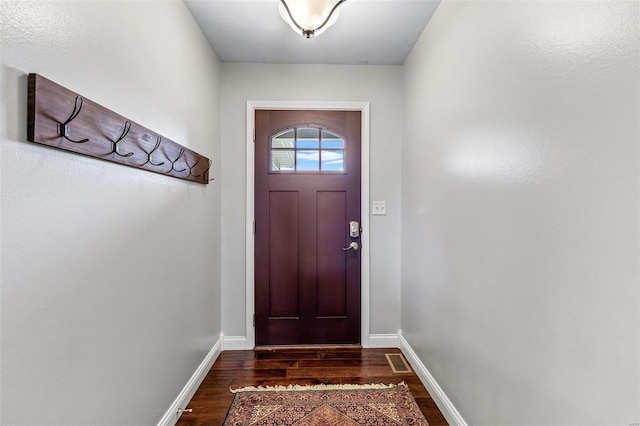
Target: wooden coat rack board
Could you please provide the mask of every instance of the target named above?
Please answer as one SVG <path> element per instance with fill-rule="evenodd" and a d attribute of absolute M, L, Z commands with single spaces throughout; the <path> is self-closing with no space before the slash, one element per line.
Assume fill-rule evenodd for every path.
<path fill-rule="evenodd" d="M 27 137 L 29 141 L 149 171 L 204 184 L 208 184 L 211 160 L 136 123 L 37 74 L 28 74 L 28 122 Z"/>

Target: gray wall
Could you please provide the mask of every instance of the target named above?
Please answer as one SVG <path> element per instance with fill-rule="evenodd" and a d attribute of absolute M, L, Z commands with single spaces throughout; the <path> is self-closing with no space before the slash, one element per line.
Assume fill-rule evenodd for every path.
<path fill-rule="evenodd" d="M 220 83 L 218 60 L 182 2 L 59 2 L 2 2 L 0 116 L 2 244 L 1 249 L 1 377 L 2 402 L 0 423 L 8 425 L 137 425 L 157 423 L 220 336 L 220 194 L 218 182 L 203 186 L 26 142 L 27 73 L 36 72 L 159 133 L 215 160 L 212 175 L 219 177 Z"/>
<path fill-rule="evenodd" d="M 245 246 L 246 142 L 245 137 L 246 101 L 304 101 L 371 102 L 371 162 L 370 187 L 371 200 L 387 200 L 387 216 L 373 216 L 370 223 L 371 265 L 370 305 L 371 309 L 371 334 L 398 333 L 400 321 L 400 158 L 401 97 L 402 93 L 401 66 L 281 65 L 223 63 L 222 141 L 223 170 L 222 195 L 223 200 L 222 231 L 223 328 L 225 336 L 245 336 Z"/>
<path fill-rule="evenodd" d="M 638 2 L 472 2 L 442 1 L 404 66 L 404 96 L 402 168 L 402 328 L 406 339 L 470 425 L 628 424 L 640 421 L 638 224 L 639 208 L 640 28 Z"/>

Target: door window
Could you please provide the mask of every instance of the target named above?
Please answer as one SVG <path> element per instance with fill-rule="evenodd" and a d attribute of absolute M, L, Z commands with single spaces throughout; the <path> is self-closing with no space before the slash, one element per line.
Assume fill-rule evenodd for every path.
<path fill-rule="evenodd" d="M 345 173 L 345 143 L 344 138 L 333 132 L 317 127 L 300 127 L 292 129 L 288 129 L 271 137 L 270 148 L 270 172 L 314 172 Z"/>

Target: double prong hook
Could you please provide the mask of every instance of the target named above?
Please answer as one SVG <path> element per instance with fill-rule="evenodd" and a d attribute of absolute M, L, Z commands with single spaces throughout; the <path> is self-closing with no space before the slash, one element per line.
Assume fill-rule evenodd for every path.
<path fill-rule="evenodd" d="M 203 176 L 206 175 L 212 166 L 212 160 L 209 160 L 207 168 L 203 171 L 201 175 Z M 210 182 L 216 179 L 214 178 L 212 178 L 207 180 Z"/>
<path fill-rule="evenodd" d="M 69 138 L 69 128 L 68 124 L 78 116 L 83 106 L 84 100 L 81 96 L 77 95 L 75 99 L 74 108 L 71 114 L 67 120 L 63 123 L 57 123 L 57 129 L 58 135 L 73 143 L 84 143 L 90 140 L 87 138 L 80 140 L 73 140 Z"/>
<path fill-rule="evenodd" d="M 209 159 L 208 166 L 201 174 L 195 175 L 193 174 L 193 170 L 199 163 L 203 156 L 199 155 L 198 154 L 198 159 L 194 165 L 189 167 L 190 171 L 190 175 L 194 177 L 203 177 L 210 169 L 212 165 L 212 161 L 210 160 Z M 215 179 L 209 179 L 209 181 L 213 181 Z M 186 166 L 189 166 L 188 162 Z"/>
<path fill-rule="evenodd" d="M 185 150 L 185 148 L 182 148 L 179 153 L 178 157 L 174 160 L 170 162 L 172 163 L 171 168 L 168 172 L 169 173 L 171 173 L 173 171 L 179 172 L 179 173 L 184 171 L 187 169 L 185 168 L 181 169 L 183 170 L 179 170 L 175 169 L 175 165 L 180 159 L 184 154 Z"/>
<path fill-rule="evenodd" d="M 195 162 L 193 166 L 189 166 L 189 165 L 185 158 L 185 162 L 186 164 L 189 168 L 189 174 L 194 177 L 199 177 L 202 175 L 195 175 L 193 174 L 193 170 L 199 163 L 202 157 L 201 155 L 198 155 L 197 161 Z"/>
<path fill-rule="evenodd" d="M 125 123 L 124 128 L 121 135 L 120 136 L 116 141 L 110 141 L 112 146 L 112 151 L 108 154 L 115 154 L 121 157 L 129 157 L 135 154 L 132 152 L 130 152 L 126 154 L 122 154 L 117 151 L 117 147 L 120 142 L 126 137 L 130 130 L 131 126 L 131 122 L 127 120 Z"/>
<path fill-rule="evenodd" d="M 146 162 L 140 165 L 140 167 L 141 167 L 149 163 L 155 166 L 160 166 L 166 163 L 162 162 L 157 164 L 152 162 L 151 160 L 151 156 L 159 147 L 162 141 L 162 137 L 158 135 L 157 140 L 157 141 L 153 149 L 149 152 L 143 150 L 147 155 L 148 156 Z"/>

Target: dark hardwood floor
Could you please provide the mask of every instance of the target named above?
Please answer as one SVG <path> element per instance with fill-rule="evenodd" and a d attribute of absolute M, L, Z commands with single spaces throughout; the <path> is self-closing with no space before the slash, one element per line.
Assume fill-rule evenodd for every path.
<path fill-rule="evenodd" d="M 183 413 L 177 424 L 182 426 L 193 425 L 222 425 L 234 396 L 229 389 L 248 386 L 287 385 L 292 384 L 307 385 L 322 384 L 341 384 L 396 383 L 405 382 L 431 426 L 447 425 L 446 420 L 418 378 L 415 373 L 394 373 L 385 357 L 385 353 L 400 353 L 399 349 L 381 349 L 337 348 L 335 349 L 282 349 L 247 351 L 223 351 L 216 361 L 189 404 L 186 408 L 193 409 L 192 413 Z"/>

